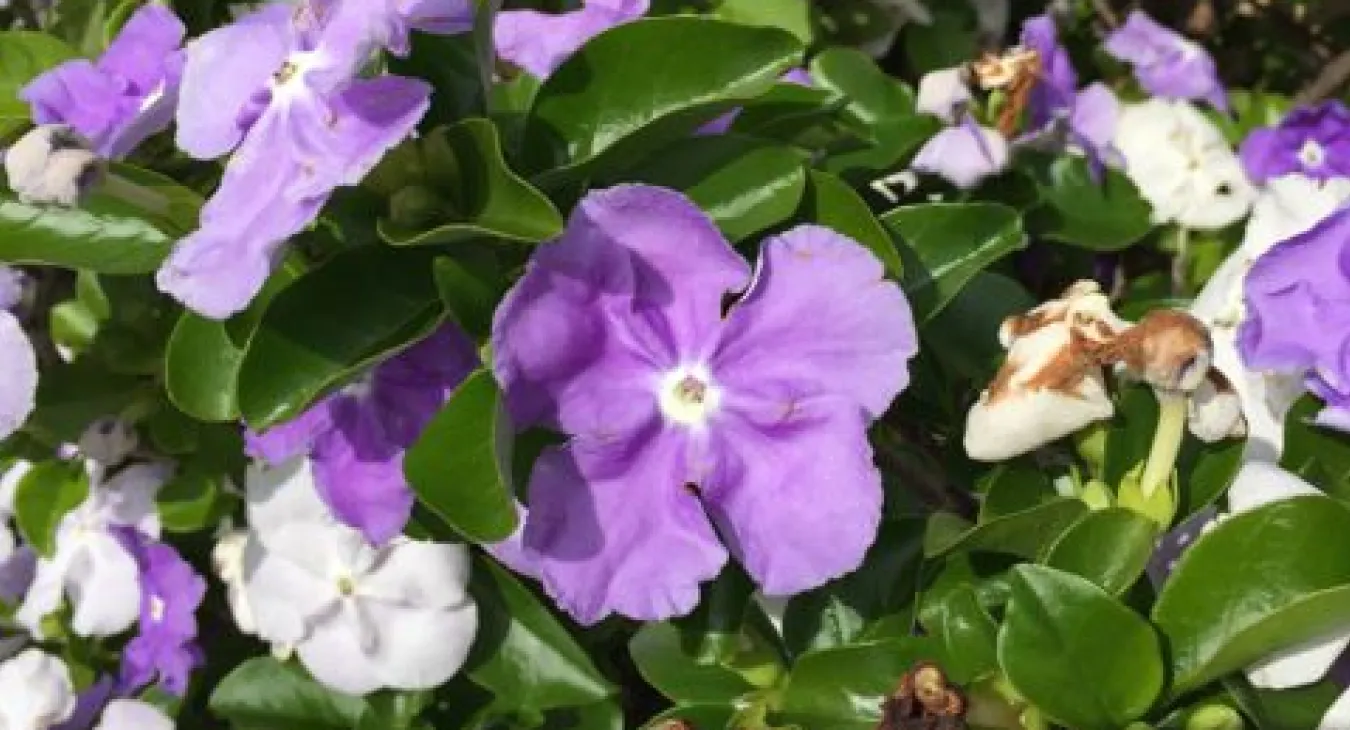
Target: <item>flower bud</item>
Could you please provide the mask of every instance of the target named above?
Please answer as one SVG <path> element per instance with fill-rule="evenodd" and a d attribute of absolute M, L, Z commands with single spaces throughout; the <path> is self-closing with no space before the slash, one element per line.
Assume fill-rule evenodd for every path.
<path fill-rule="evenodd" d="M 964 66 L 931 71 L 921 78 L 917 94 L 916 107 L 917 111 L 935 116 L 950 124 L 956 122 L 959 110 L 973 99 L 967 84 L 967 71 Z"/>
<path fill-rule="evenodd" d="M 87 192 L 102 180 L 105 173 L 104 164 L 91 149 L 90 143 L 70 127 L 63 125 L 43 125 L 33 129 L 8 150 L 4 157 L 5 173 L 10 187 L 22 202 L 36 204 L 55 204 L 70 207 L 76 206 Z"/>
<path fill-rule="evenodd" d="M 1191 433 L 1201 440 L 1210 443 L 1229 438 L 1241 438 L 1246 436 L 1248 430 L 1239 396 L 1227 379 L 1216 369 L 1212 368 L 1188 401 L 1188 426 Z"/>
<path fill-rule="evenodd" d="M 1100 355 L 1103 361 L 1121 364 L 1127 373 L 1156 388 L 1168 391 L 1190 393 L 1200 387 L 1210 372 L 1213 359 L 1211 343 L 1208 330 L 1199 320 L 1187 313 L 1175 310 L 1154 310 L 1145 315 L 1139 322 L 1103 349 Z"/>
<path fill-rule="evenodd" d="M 1240 715 L 1232 708 L 1226 705 L 1212 704 L 1196 708 L 1187 718 L 1184 726 L 1185 730 L 1242 730 L 1245 725 Z"/>

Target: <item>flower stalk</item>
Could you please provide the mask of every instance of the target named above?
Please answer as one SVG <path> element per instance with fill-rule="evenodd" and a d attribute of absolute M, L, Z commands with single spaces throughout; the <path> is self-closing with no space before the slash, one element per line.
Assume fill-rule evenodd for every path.
<path fill-rule="evenodd" d="M 1179 393 L 1161 390 L 1156 390 L 1160 408 L 1158 424 L 1140 483 L 1142 493 L 1145 498 L 1152 496 L 1155 490 L 1169 482 L 1185 432 L 1187 417 L 1186 397 Z"/>

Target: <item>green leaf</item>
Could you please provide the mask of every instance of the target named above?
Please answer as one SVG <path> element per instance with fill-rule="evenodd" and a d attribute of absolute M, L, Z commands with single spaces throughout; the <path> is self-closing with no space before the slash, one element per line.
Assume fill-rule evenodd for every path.
<path fill-rule="evenodd" d="M 885 228 L 880 225 L 866 204 L 851 187 L 838 178 L 826 172 L 811 170 L 809 174 L 809 183 L 798 215 L 803 220 L 825 226 L 854 239 L 870 250 L 885 266 L 888 275 L 898 279 L 902 274 L 903 266 L 899 255 Z"/>
<path fill-rule="evenodd" d="M 19 91 L 38 75 L 77 55 L 75 50 L 60 40 L 45 33 L 29 31 L 0 31 L 0 137 L 5 137 L 29 123 L 30 113 L 29 105 L 19 98 Z"/>
<path fill-rule="evenodd" d="M 1153 229 L 1152 208 L 1129 179 L 1114 169 L 1105 169 L 1100 180 L 1094 179 L 1088 162 L 1083 157 L 1069 156 L 1052 160 L 1038 173 L 1038 183 L 1043 203 L 1029 213 L 1027 225 L 1033 234 L 1049 239 L 1098 251 L 1116 251 L 1126 248 L 1140 240 Z"/>
<path fill-rule="evenodd" d="M 534 170 L 566 166 L 569 174 L 614 160 L 640 159 L 668 142 L 684 138 L 698 126 L 739 103 L 766 93 L 783 73 L 801 62 L 802 46 L 791 34 L 778 29 L 752 27 L 696 17 L 672 17 L 641 20 L 618 26 L 592 39 L 551 75 L 538 92 L 526 128 L 526 152 Z"/>
<path fill-rule="evenodd" d="M 197 193 L 155 173 L 115 164 L 111 171 L 142 188 L 135 203 L 113 196 L 106 185 L 95 190 L 79 208 L 23 204 L 7 189 L 0 189 L 0 261 L 79 268 L 110 274 L 137 274 L 155 271 L 176 240 L 195 229 L 202 200 Z"/>
<path fill-rule="evenodd" d="M 1147 621 L 1084 578 L 1043 566 L 1022 565 L 1013 570 L 1012 594 L 998 638 L 998 663 L 1017 692 L 1055 721 L 1080 730 L 1115 730 L 1146 713 L 1164 686 L 1164 665 L 1158 636 Z"/>
<path fill-rule="evenodd" d="M 755 688 L 739 673 L 714 660 L 701 659 L 697 654 L 697 648 L 688 646 L 677 627 L 669 622 L 656 622 L 643 625 L 629 643 L 630 653 L 644 679 L 672 701 L 696 704 L 730 704 L 738 697 Z"/>
<path fill-rule="evenodd" d="M 496 695 L 494 706 L 497 710 L 527 713 L 565 707 L 577 707 L 604 702 L 616 692 L 596 669 L 584 651 L 532 593 L 507 572 L 491 561 L 479 558 L 476 563 L 470 588 L 479 608 L 479 632 L 465 670 L 475 683 Z"/>
<path fill-rule="evenodd" d="M 496 308 L 508 287 L 508 283 L 495 260 L 440 257 L 433 264 L 434 279 L 447 313 L 466 333 L 478 340 L 487 339 L 490 335 L 492 320 Z"/>
<path fill-rule="evenodd" d="M 1102 481 L 1118 488 L 1129 472 L 1144 463 L 1151 449 L 1154 432 L 1158 424 L 1159 410 L 1157 399 L 1150 387 L 1137 383 L 1130 383 L 1119 389 L 1116 399 L 1116 409 L 1107 438 Z"/>
<path fill-rule="evenodd" d="M 799 657 L 781 694 L 781 719 L 786 722 L 795 722 L 806 728 L 829 728 L 833 730 L 875 730 L 880 719 L 883 700 L 896 690 L 901 676 L 921 661 L 936 661 L 938 653 L 922 639 L 910 638 L 902 640 L 884 640 L 810 652 Z"/>
<path fill-rule="evenodd" d="M 142 399 L 149 400 L 158 397 L 158 386 L 133 375 L 113 373 L 92 360 L 81 359 L 69 364 L 61 364 L 44 371 L 39 383 L 35 410 L 26 423 L 24 430 L 52 445 L 77 442 L 87 426 L 95 419 L 120 413 Z"/>
<path fill-rule="evenodd" d="M 1126 509 L 1111 508 L 1087 514 L 1050 545 L 1041 562 L 1048 566 L 1086 578 L 1109 593 L 1119 596 L 1133 585 L 1143 573 L 1154 550 L 1158 536 L 1158 528 L 1152 520 Z"/>
<path fill-rule="evenodd" d="M 1335 500 L 1299 496 L 1227 518 L 1184 552 L 1153 607 L 1153 620 L 1168 641 L 1172 657 L 1173 695 L 1178 695 L 1262 659 L 1272 652 L 1350 628 L 1350 508 Z"/>
<path fill-rule="evenodd" d="M 795 211 L 806 187 L 806 175 L 801 158 L 788 148 L 769 141 L 732 134 L 693 137 L 676 142 L 614 179 L 647 183 L 682 191 L 703 209 L 732 241 L 739 241 L 785 220 Z"/>
<path fill-rule="evenodd" d="M 535 243 L 551 239 L 562 231 L 563 220 L 551 201 L 510 169 L 503 156 L 496 126 L 486 119 L 467 119 L 451 126 L 433 130 L 419 143 L 423 164 L 429 172 L 429 191 L 449 201 L 444 211 L 431 214 L 431 223 L 414 226 L 396 219 L 379 221 L 382 238 L 397 246 L 449 244 L 486 236 L 512 241 Z"/>
<path fill-rule="evenodd" d="M 934 22 L 928 24 L 908 23 L 903 26 L 896 46 L 902 50 L 913 72 L 918 76 L 931 71 L 958 66 L 977 56 L 978 46 L 976 23 L 973 10 L 964 3 L 935 3 L 929 7 Z"/>
<path fill-rule="evenodd" d="M 642 730 L 670 730 L 669 722 L 675 720 L 683 721 L 691 727 L 711 730 L 732 727 L 731 723 L 736 719 L 738 712 L 736 707 L 724 705 L 693 705 L 679 704 L 654 717 L 642 726 Z"/>
<path fill-rule="evenodd" d="M 361 369 L 393 354 L 430 332 L 441 319 L 442 305 L 432 277 L 430 257 L 377 247 L 354 250 L 303 276 L 273 298 L 245 352 L 238 379 L 238 405 L 245 420 L 255 429 L 265 429 L 296 415 L 326 391 Z"/>
<path fill-rule="evenodd" d="M 177 407 L 193 417 L 203 421 L 222 422 L 237 420 L 239 413 L 236 402 L 236 381 L 245 351 L 243 344 L 234 342 L 224 322 L 208 319 L 186 310 L 174 329 L 167 346 L 165 366 L 165 385 L 169 396 Z"/>
<path fill-rule="evenodd" d="M 768 92 L 742 105 L 732 119 L 731 132 L 775 140 L 812 153 L 865 149 L 872 136 L 864 124 L 840 112 L 846 100 L 830 90 L 780 80 Z"/>
<path fill-rule="evenodd" d="M 57 527 L 64 516 L 85 501 L 90 489 L 88 478 L 80 465 L 53 461 L 36 464 L 19 481 L 14 498 L 15 521 L 23 538 L 45 557 L 51 557 L 54 551 Z"/>
<path fill-rule="evenodd" d="M 998 626 L 980 603 L 975 591 L 970 585 L 962 585 L 947 594 L 926 621 L 926 628 L 935 641 L 941 656 L 940 664 L 951 680 L 959 684 L 969 683 L 998 667 L 996 652 Z"/>
<path fill-rule="evenodd" d="M 1344 500 L 1350 500 L 1350 436 L 1336 430 L 1316 425 L 1312 418 L 1325 406 L 1315 396 L 1306 395 L 1293 404 L 1285 420 L 1284 451 L 1280 460 L 1281 466 L 1311 482 L 1331 495 Z"/>
<path fill-rule="evenodd" d="M 363 698 L 338 693 L 324 687 L 293 665 L 283 664 L 271 657 L 258 657 L 246 661 L 228 674 L 212 693 L 209 703 L 212 714 L 230 722 L 235 730 L 350 730 L 357 728 L 369 706 Z"/>
<path fill-rule="evenodd" d="M 905 264 L 903 283 L 919 323 L 926 322 L 940 312 L 976 274 L 997 260 L 1027 244 L 1017 211 L 1001 204 L 985 203 L 934 203 L 896 208 L 880 217 L 894 237 Z"/>
<path fill-rule="evenodd" d="M 998 341 L 998 329 L 1008 316 L 1025 313 L 1037 303 L 1027 290 L 1013 278 L 983 270 L 975 275 L 938 315 L 930 319 L 920 333 L 924 346 L 939 359 L 943 368 L 978 385 L 988 384 L 1006 357 L 1006 351 Z"/>
<path fill-rule="evenodd" d="M 856 49 L 844 47 L 829 47 L 814 57 L 810 64 L 811 76 L 819 86 L 836 91 L 848 99 L 846 111 L 865 124 L 876 128 L 915 115 L 915 96 L 912 89 L 884 72 L 871 57 Z"/>
<path fill-rule="evenodd" d="M 502 0 L 477 0 L 474 4 L 474 32 L 445 35 L 429 33 L 412 33 L 411 52 L 405 57 L 389 56 L 390 71 L 400 75 L 424 79 L 434 87 L 430 108 L 423 122 L 424 129 L 434 124 L 446 123 L 486 114 L 488 107 L 488 97 L 493 86 L 493 74 L 496 58 L 491 36 L 493 23 Z"/>
<path fill-rule="evenodd" d="M 1178 520 L 1182 520 L 1208 506 L 1225 493 L 1243 464 L 1243 454 L 1247 446 L 1246 439 L 1227 439 L 1209 445 L 1189 436 L 1183 444 L 1177 462 L 1179 492 Z"/>
<path fill-rule="evenodd" d="M 156 506 L 163 527 L 166 531 L 180 533 L 192 533 L 213 527 L 219 515 L 219 508 L 224 492 L 224 480 L 228 477 L 217 472 L 200 468 L 182 469 L 156 493 Z"/>
<path fill-rule="evenodd" d="M 713 13 L 714 17 L 733 23 L 755 26 L 776 27 L 791 33 L 804 45 L 809 45 L 813 40 L 812 7 L 808 0 L 723 0 Z"/>
<path fill-rule="evenodd" d="M 465 379 L 404 456 L 404 472 L 419 500 L 447 523 L 473 542 L 486 543 L 498 542 L 512 536 L 517 526 L 510 471 L 512 428 L 507 418 L 501 394 L 490 372 L 481 369 Z"/>
<path fill-rule="evenodd" d="M 957 524 L 941 530 L 934 529 L 939 523 L 935 520 L 930 521 L 929 532 L 925 539 L 925 554 L 931 558 L 954 552 L 988 551 L 1007 553 L 1035 560 L 1047 544 L 1055 540 L 1089 510 L 1081 500 L 1068 498 L 1055 498 L 1029 509 L 997 517 L 962 530 Z"/>

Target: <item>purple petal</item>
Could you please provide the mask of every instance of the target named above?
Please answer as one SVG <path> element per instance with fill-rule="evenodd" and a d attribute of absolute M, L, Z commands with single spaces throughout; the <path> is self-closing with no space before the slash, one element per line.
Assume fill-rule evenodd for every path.
<path fill-rule="evenodd" d="M 135 112 L 136 102 L 133 98 L 124 96 L 122 86 L 117 79 L 101 71 L 91 62 L 81 59 L 65 63 L 36 78 L 21 90 L 20 97 L 31 105 L 34 121 L 40 124 L 66 124 L 77 130 L 97 149 L 111 137 L 116 127 Z"/>
<path fill-rule="evenodd" d="M 1113 91 L 1098 81 L 1077 94 L 1069 119 L 1070 138 L 1085 151 L 1093 164 L 1099 166 L 1106 163 L 1121 164 L 1121 156 L 1112 143 L 1117 129 L 1120 112 L 1119 102 Z"/>
<path fill-rule="evenodd" d="M 1350 109 L 1337 100 L 1329 100 L 1315 105 L 1293 109 L 1277 126 L 1253 130 L 1242 143 L 1240 150 L 1241 159 L 1250 176 L 1260 182 L 1296 172 L 1318 181 L 1350 175 Z"/>
<path fill-rule="evenodd" d="M 1009 162 L 1009 150 L 1007 142 L 997 131 L 980 126 L 968 118 L 964 123 L 943 129 L 933 137 L 920 149 L 912 163 L 913 169 L 925 173 L 939 175 L 961 189 L 972 189 L 982 180 L 1003 170 Z"/>
<path fill-rule="evenodd" d="M 628 185 L 590 193 L 577 207 L 562 238 L 539 249 L 525 275 L 503 300 L 494 320 L 494 371 L 506 390 L 517 426 L 550 423 L 572 434 L 625 433 L 652 415 L 655 376 L 679 365 L 704 360 L 721 325 L 722 297 L 745 286 L 749 268 L 701 211 L 679 193 L 649 186 Z"/>
<path fill-rule="evenodd" d="M 639 18 L 647 12 L 650 0 L 589 0 L 581 9 L 561 14 L 549 14 L 526 10 L 501 12 L 496 16 L 494 38 L 498 56 L 541 79 L 547 78 L 569 57 L 593 37 L 610 28 Z"/>
<path fill-rule="evenodd" d="M 156 680 L 172 695 L 180 697 L 185 695 L 190 675 L 204 660 L 196 644 L 197 624 L 195 614 L 205 597 L 206 583 L 171 546 L 153 542 L 129 528 L 117 532 L 119 540 L 137 562 L 142 592 L 138 633 L 124 649 L 119 686 L 123 693 L 133 692 Z"/>
<path fill-rule="evenodd" d="M 881 517 L 883 494 L 880 474 L 873 465 L 864 416 L 849 399 L 809 396 L 784 403 L 780 398 L 740 402 L 721 415 L 712 430 L 709 459 L 711 473 L 701 483 L 711 513 L 734 554 L 767 595 L 789 595 L 812 589 L 857 568 L 874 540 Z"/>
<path fill-rule="evenodd" d="M 186 34 L 186 28 L 169 7 L 153 3 L 141 7 L 129 19 L 98 61 L 99 70 L 125 81 L 131 86 L 130 93 L 140 97 L 146 97 L 165 81 L 166 63 L 176 56 Z"/>
<path fill-rule="evenodd" d="M 638 620 L 660 620 L 689 613 L 699 601 L 699 584 L 717 576 L 726 560 L 726 553 L 713 531 L 697 497 L 685 487 L 684 441 L 678 433 L 662 432 L 649 439 L 606 443 L 578 442 L 566 448 L 548 449 L 536 462 L 530 485 L 530 514 L 525 529 L 525 548 L 539 569 L 545 590 L 579 622 L 589 626 L 613 612 Z"/>
<path fill-rule="evenodd" d="M 319 436 L 333 428 L 332 406 L 334 398 L 330 397 L 316 403 L 293 419 L 273 427 L 262 433 L 245 430 L 245 453 L 252 458 L 259 459 L 271 466 L 279 466 L 297 456 L 308 453 Z"/>
<path fill-rule="evenodd" d="M 380 545 L 402 532 L 413 507 L 413 495 L 403 476 L 402 467 L 403 445 L 394 442 L 384 427 L 378 410 L 362 399 L 351 397 L 338 398 L 333 408 L 334 428 L 317 439 L 313 452 L 316 483 L 321 497 L 340 521 L 361 531 L 372 544 Z"/>
<path fill-rule="evenodd" d="M 211 159 L 224 155 L 240 143 L 247 129 L 243 116 L 256 105 L 255 96 L 268 89 L 268 83 L 294 49 L 296 37 L 292 24 L 293 6 L 283 3 L 274 3 L 241 18 L 232 24 L 214 30 L 189 43 L 177 117 L 177 144 L 187 153 L 200 159 Z"/>
<path fill-rule="evenodd" d="M 1228 110 L 1227 98 L 1212 57 L 1200 46 L 1172 30 L 1153 21 L 1146 13 L 1137 10 L 1130 13 L 1125 23 L 1108 37 L 1104 46 L 1110 55 L 1133 64 L 1136 77 L 1144 89 L 1154 96 L 1172 99 L 1205 100 L 1221 111 Z"/>
<path fill-rule="evenodd" d="M 801 226 L 765 242 L 754 284 L 743 300 L 728 315 L 722 339 L 710 365 L 720 386 L 730 393 L 758 392 L 764 388 L 787 388 L 804 395 L 835 394 L 846 396 L 862 412 L 877 418 L 908 382 L 907 364 L 917 351 L 917 337 L 909 306 L 898 285 L 885 280 L 882 262 L 858 243 L 825 227 Z"/>
<path fill-rule="evenodd" d="M 1052 15 L 1046 14 L 1026 19 L 1021 30 L 1021 44 L 1038 52 L 1042 65 L 1040 81 L 1033 89 L 1030 97 L 1031 125 L 1039 129 L 1049 123 L 1056 114 L 1068 108 L 1072 104 L 1077 86 L 1077 77 L 1067 52 L 1059 43 L 1056 23 Z"/>
<path fill-rule="evenodd" d="M 21 270 L 0 264 L 0 310 L 12 311 L 23 301 L 25 284 L 27 278 Z"/>

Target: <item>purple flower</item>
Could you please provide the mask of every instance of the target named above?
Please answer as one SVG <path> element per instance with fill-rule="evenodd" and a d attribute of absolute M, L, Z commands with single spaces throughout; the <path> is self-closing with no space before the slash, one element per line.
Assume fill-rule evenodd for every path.
<path fill-rule="evenodd" d="M 120 527 L 115 535 L 136 561 L 141 589 L 141 600 L 138 633 L 124 648 L 119 686 L 123 693 L 133 692 L 157 679 L 166 692 L 179 697 L 184 696 L 192 671 L 203 663 L 204 657 L 195 642 L 198 629 L 195 614 L 205 597 L 206 583 L 171 546 L 153 541 L 133 529 Z"/>
<path fill-rule="evenodd" d="M 447 325 L 426 339 L 378 367 L 364 380 L 324 399 L 293 420 L 260 434 L 246 433 L 247 453 L 275 466 L 304 453 L 314 461 L 319 494 L 340 521 L 361 531 L 370 542 L 379 546 L 401 533 L 410 515 L 415 499 L 402 473 L 402 457 L 453 391 L 478 363 L 473 345 L 457 328 Z"/>
<path fill-rule="evenodd" d="M 1031 126 L 1036 129 L 1044 128 L 1074 105 L 1077 86 L 1077 76 L 1066 50 L 1058 42 L 1057 26 L 1052 16 L 1045 14 L 1027 19 L 1022 26 L 1020 41 L 1021 45 L 1037 52 L 1040 58 L 1041 70 L 1040 79 L 1030 94 L 1029 107 Z"/>
<path fill-rule="evenodd" d="M 979 125 L 970 115 L 966 115 L 959 124 L 945 128 L 929 139 L 916 155 L 912 163 L 912 168 L 922 173 L 939 175 L 961 189 L 970 189 L 986 178 L 1002 171 L 1008 165 L 1010 152 L 1007 140 L 996 130 Z"/>
<path fill-rule="evenodd" d="M 1242 143 L 1239 154 L 1250 177 L 1258 183 L 1295 172 L 1319 181 L 1336 177 L 1350 177 L 1350 110 L 1340 101 L 1330 100 L 1308 107 L 1301 107 L 1290 112 L 1277 126 L 1253 130 Z"/>
<path fill-rule="evenodd" d="M 1238 332 L 1238 348 L 1248 368 L 1304 372 L 1307 386 L 1329 405 L 1317 419 L 1326 425 L 1350 431 L 1350 347 L 1350 241 L 1350 208 L 1343 208 L 1305 232 L 1284 241 L 1256 260 L 1247 276 L 1244 295 L 1247 315 Z"/>
<path fill-rule="evenodd" d="M 63 722 L 54 726 L 52 730 L 86 730 L 92 727 L 115 694 L 117 687 L 113 677 L 105 675 L 78 694 L 73 714 Z"/>
<path fill-rule="evenodd" d="M 769 595 L 791 594 L 822 584 L 857 567 L 876 533 L 882 499 L 880 476 L 872 463 L 865 429 L 908 383 L 907 362 L 916 352 L 916 335 L 908 304 L 897 285 L 884 280 L 881 262 L 857 243 L 824 227 L 801 226 L 765 242 L 755 274 L 702 212 L 677 192 L 641 185 L 628 185 L 590 193 L 577 207 L 562 238 L 538 250 L 525 275 L 505 297 L 494 320 L 494 367 L 518 426 L 544 425 L 565 432 L 571 441 L 543 452 L 533 470 L 520 554 L 548 592 L 576 619 L 588 625 L 613 612 L 650 621 L 688 612 L 697 604 L 699 583 L 717 575 L 731 552 Z M 740 301 L 723 315 L 724 297 L 742 291 Z"/>
<path fill-rule="evenodd" d="M 12 310 L 23 300 L 24 285 L 26 278 L 21 270 L 0 264 L 0 310 Z"/>
<path fill-rule="evenodd" d="M 409 27 L 459 27 L 452 19 L 464 0 L 404 3 L 343 0 L 339 2 L 311 2 L 299 7 L 277 2 L 193 41 L 189 49 L 178 116 L 178 146 L 202 160 L 235 151 L 218 190 L 202 211 L 200 229 L 182 241 L 157 274 L 158 286 L 201 315 L 223 319 L 245 308 L 260 289 L 285 241 L 311 223 L 336 187 L 357 184 L 390 148 L 410 134 L 427 109 L 430 87 L 423 81 L 390 75 L 359 79 L 355 76 L 366 58 L 380 45 L 406 49 Z"/>
<path fill-rule="evenodd" d="M 499 57 L 541 79 L 547 78 L 568 58 L 592 38 L 608 29 L 642 17 L 648 10 L 650 0 L 585 0 L 581 9 L 559 14 L 549 14 L 529 10 L 505 11 L 498 14 L 495 20 L 494 40 Z"/>
<path fill-rule="evenodd" d="M 142 7 L 134 13 L 100 59 L 95 62 L 81 59 L 67 62 L 39 76 L 21 90 L 19 97 L 31 104 L 34 121 L 40 124 L 67 124 L 92 142 L 97 153 L 106 158 L 122 158 L 148 137 L 166 128 L 173 119 L 184 59 L 181 46 L 186 33 L 185 27 L 168 6 L 152 3 Z"/>
<path fill-rule="evenodd" d="M 1168 99 L 1187 100 L 1205 100 L 1221 111 L 1229 110 L 1226 93 L 1212 58 L 1203 47 L 1155 21 L 1144 12 L 1136 10 L 1130 13 L 1125 23 L 1107 38 L 1105 48 L 1110 55 L 1133 65 L 1136 78 L 1144 89 L 1152 95 Z"/>

